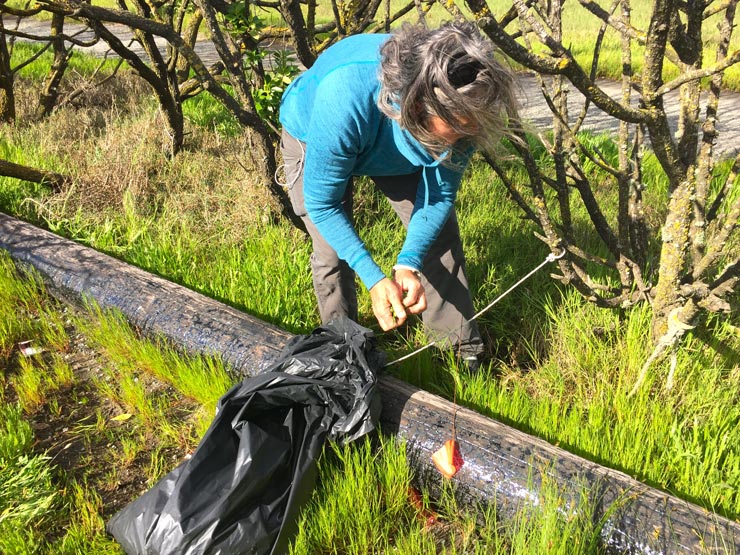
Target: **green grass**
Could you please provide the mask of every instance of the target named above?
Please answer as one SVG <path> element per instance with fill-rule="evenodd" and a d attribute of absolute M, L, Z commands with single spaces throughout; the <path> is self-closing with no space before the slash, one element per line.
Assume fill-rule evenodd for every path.
<path fill-rule="evenodd" d="M 216 233 L 206 241 L 188 221 L 165 213 L 156 217 L 148 216 L 128 206 L 120 216 L 113 214 L 102 222 L 87 220 L 80 214 L 50 226 L 55 231 L 74 238 L 99 250 L 125 259 L 131 263 L 246 310 L 270 322 L 278 322 L 289 331 L 308 330 L 316 321 L 310 276 L 305 271 L 308 265 L 309 247 L 298 231 L 284 226 L 261 225 L 249 230 L 248 237 L 235 243 L 229 238 Z"/>
<path fill-rule="evenodd" d="M 97 494 L 72 480 L 66 486 L 59 481 L 63 479 L 50 457 L 42 453 L 35 453 L 33 447 L 33 432 L 18 404 L 2 403 L 0 407 L 0 420 L 4 424 L 0 432 L 0 552 L 9 555 L 67 554 L 75 555 L 96 553 L 102 555 L 121 555 L 121 549 L 105 536 Z M 46 535 L 47 531 L 58 530 L 60 523 L 65 523 L 64 529 L 57 540 Z"/>
<path fill-rule="evenodd" d="M 77 51 L 70 58 L 68 67 L 66 71 L 71 75 L 92 75 L 97 69 L 100 73 L 98 79 L 110 74 L 118 63 L 114 60 L 108 60 L 104 61 Z M 17 73 L 18 79 L 41 80 L 47 76 L 53 62 L 53 51 L 48 50 L 42 54 L 31 64 L 25 66 Z M 39 50 L 32 42 L 16 41 L 13 50 L 13 59 L 16 63 L 28 59 Z"/>
<path fill-rule="evenodd" d="M 726 322 L 709 322 L 705 335 L 693 334 L 678 354 L 673 372 L 668 361 L 653 368 L 637 396 L 627 396 L 649 351 L 649 313 L 644 307 L 612 312 L 598 309 L 553 282 L 546 266 L 480 318 L 498 378 L 459 374 L 456 360 L 426 351 L 392 370 L 404 379 L 734 519 L 740 517 L 740 403 L 740 333 Z M 136 163 L 143 171 L 115 180 L 131 163 L 130 137 L 139 137 L 140 124 L 157 118 L 150 102 L 139 100 L 139 109 L 122 110 L 120 119 L 94 128 L 90 136 L 66 141 L 64 122 L 87 114 L 64 111 L 39 127 L 18 128 L 0 140 L 3 157 L 41 167 L 71 167 L 95 159 L 102 169 L 123 150 L 126 162 L 105 172 L 94 190 L 104 199 L 98 204 L 85 203 L 85 195 L 50 196 L 43 188 L 0 178 L 0 209 L 46 225 L 57 232 L 240 308 L 298 334 L 319 324 L 309 275 L 309 242 L 286 222 L 270 224 L 262 199 L 238 170 L 215 173 L 222 166 L 241 167 L 226 155 L 215 155 L 237 141 L 212 100 L 189 105 L 190 147 L 173 161 L 147 149 L 148 135 L 136 144 Z M 123 420 L 115 421 L 100 408 L 74 428 L 76 435 L 93 444 L 96 436 L 118 446 L 109 466 L 126 468 L 145 457 L 143 472 L 150 484 L 170 468 L 169 450 L 190 448 L 208 423 L 215 401 L 231 382 L 218 360 L 182 357 L 156 340 L 142 342 L 117 316 L 92 309 L 82 320 L 74 318 L 46 297 L 38 278 L 18 279 L 8 259 L 0 256 L 0 365 L 13 370 L 0 375 L 3 404 L 18 412 L 63 412 L 60 395 L 72 388 L 77 402 L 85 405 L 94 394 L 112 402 Z M 450 552 L 474 552 L 476 541 L 492 552 L 540 553 L 545 544 L 566 552 L 567 535 L 582 537 L 583 553 L 591 552 L 594 527 L 578 520 L 563 524 L 556 501 L 543 513 L 524 511 L 514 531 L 476 524 L 447 498 L 438 509 L 451 524 L 441 538 L 431 537 L 408 506 L 407 473 L 401 447 L 385 442 L 377 451 L 364 446 L 333 452 L 323 460 L 315 510 L 307 512 L 294 552 L 334 552 L 340 549 L 352 552 L 426 553 L 442 545 Z M 502 186 L 485 166 L 475 163 L 467 173 L 458 202 L 472 292 L 478 307 L 489 303 L 543 260 L 547 251 L 505 196 Z M 53 483 L 65 495 L 52 518 L 66 522 L 69 532 L 54 543 L 55 553 L 116 553 L 102 531 L 99 489 L 116 482 L 113 474 L 99 482 L 71 479 Z M 359 183 L 358 222 L 364 239 L 383 267 L 389 268 L 402 240 L 401 228 L 366 182 Z M 63 356 L 70 344 L 70 324 L 106 357 L 93 391 L 78 391 Z M 646 207 L 650 224 L 661 222 L 663 181 L 655 163 L 646 155 Z M 379 336 L 392 359 L 424 344 L 424 333 L 415 327 Z M 7 534 L 8 554 L 41 541 L 29 528 Z M 0 450 L 30 449 L 29 427 L 13 423 L 15 440 L 0 440 Z M 370 502 L 359 517 L 344 512 L 351 492 L 360 483 Z M 18 357 L 18 344 L 26 340 L 47 352 L 29 359 Z M 375 328 L 366 291 L 360 294 L 362 324 Z M 573 214 L 580 233 L 587 234 L 588 222 L 574 195 Z M 597 193 L 608 206 L 612 189 L 607 180 Z M 604 136 L 590 139 L 605 152 L 614 154 Z M 353 520 L 331 525 L 349 530 L 339 538 L 328 526 L 339 519 Z M 514 164 L 510 173 L 525 190 L 526 180 Z M 51 466 L 40 458 L 34 473 Z"/>
<path fill-rule="evenodd" d="M 119 313 L 103 311 L 94 306 L 91 310 L 93 318 L 87 321 L 80 321 L 79 326 L 91 341 L 106 353 L 109 357 L 118 361 L 113 377 L 132 374 L 141 371 L 145 372 L 164 382 L 176 385 L 179 392 L 195 401 L 210 411 L 215 410 L 216 401 L 233 383 L 233 377 L 227 373 L 222 364 L 216 359 L 202 356 L 184 358 L 170 346 L 163 342 L 141 341 Z"/>
<path fill-rule="evenodd" d="M 585 493 L 577 503 L 568 504 L 556 485 L 543 476 L 540 503 L 535 506 L 522 501 L 516 509 L 516 518 L 506 523 L 498 518 L 494 506 L 476 513 L 457 505 L 452 487 L 446 487 L 435 503 L 412 489 L 411 474 L 403 446 L 387 439 L 374 446 L 368 441 L 361 441 L 359 445 L 332 448 L 331 456 L 323 456 L 320 465 L 320 480 L 312 503 L 304 513 L 299 525 L 298 536 L 291 549 L 291 555 L 308 555 L 318 553 L 341 553 L 349 555 L 382 554 L 426 555 L 431 553 L 497 555 L 553 554 L 574 555 L 596 555 L 604 552 L 599 542 L 602 523 L 592 521 L 593 507 Z"/>
<path fill-rule="evenodd" d="M 50 456 L 34 451 L 34 432 L 26 417 L 39 411 L 62 412 L 54 393 L 62 386 L 73 391 L 81 386 L 63 369 L 54 372 L 57 387 L 47 387 L 47 396 L 23 410 L 20 405 L 8 402 L 9 395 L 18 393 L 18 380 L 6 381 L 0 411 L 0 548 L 7 554 L 120 554 L 120 549 L 105 533 L 104 505 L 100 492 L 116 485 L 120 470 L 131 466 L 137 458 L 149 458 L 142 469 L 150 486 L 177 463 L 166 454 L 179 432 L 188 451 L 194 446 L 190 420 L 169 418 L 186 396 L 196 400 L 201 408 L 212 415 L 214 397 L 230 384 L 219 364 L 202 358 L 181 357 L 158 342 L 140 339 L 119 316 L 93 308 L 72 318 L 74 329 L 102 354 L 106 362 L 96 390 L 119 407 L 117 417 L 106 416 L 98 409 L 72 424 L 63 441 L 87 445 L 106 444 L 102 462 L 89 459 L 81 468 L 66 470 L 57 466 Z M 600 530 L 587 519 L 588 504 L 564 519 L 564 503 L 552 488 L 547 488 L 540 507 L 521 506 L 517 521 L 510 526 L 498 522 L 492 508 L 481 516 L 457 505 L 449 488 L 434 505 L 429 498 L 412 490 L 412 469 L 407 461 L 405 446 L 392 438 L 378 438 L 374 441 L 363 440 L 354 445 L 329 447 L 319 461 L 319 484 L 299 523 L 299 532 L 291 550 L 293 554 L 332 552 L 364 554 L 493 553 L 535 553 L 540 546 L 590 546 L 569 553 L 600 553 L 594 541 Z M 45 308 L 47 315 L 61 308 L 48 298 L 40 281 L 19 278 L 5 256 L 1 255 L 0 282 L 4 290 L 25 291 L 11 300 L 17 308 L 22 303 Z M 162 388 L 145 386 L 154 377 L 168 383 L 167 402 L 161 403 Z M 80 390 L 76 403 L 95 403 L 92 390 Z M 8 312 L 3 319 L 27 320 L 24 311 Z M 28 366 L 42 364 L 39 358 L 28 358 Z M 110 469 L 102 477 L 98 475 L 101 465 Z M 159 438 L 153 447 L 151 437 Z"/>
<path fill-rule="evenodd" d="M 49 463 L 49 458 L 42 455 L 30 455 L 22 454 L 13 459 L 0 459 L 0 551 L 7 554 L 33 553 L 41 541 L 33 532 L 33 527 L 43 526 L 52 521 L 54 514 L 60 509 L 61 495 L 53 483 Z"/>
<path fill-rule="evenodd" d="M 64 350 L 68 342 L 63 316 L 39 300 L 38 292 L 43 286 L 39 278 L 32 273 L 26 281 L 10 280 L 0 289 L 0 363 L 7 362 L 12 350 L 20 343 L 29 342 L 28 346 L 36 349 L 51 348 L 57 350 Z M 15 268 L 7 256 L 1 256 L 0 261 L 0 272 L 6 275 L 13 275 Z M 26 318 L 18 318 L 19 314 Z"/>
<path fill-rule="evenodd" d="M 740 514 L 740 498 L 736 484 L 740 475 L 740 452 L 734 447 L 740 440 L 739 375 L 728 374 L 725 364 L 738 364 L 711 354 L 696 341 L 690 341 L 679 356 L 673 388 L 667 389 L 667 367 L 661 367 L 652 377 L 652 382 L 633 398 L 627 395 L 648 352 L 645 336 L 650 314 L 644 309 L 634 309 L 622 321 L 613 314 L 582 303 L 574 293 L 567 293 L 558 307 L 546 307 L 552 314 L 551 350 L 546 358 L 536 360 L 536 370 L 523 377 L 514 369 L 503 369 L 503 378 L 492 384 L 481 378 L 462 385 L 457 390 L 458 401 L 600 463 L 622 470 L 642 481 L 700 503 L 733 518 Z M 604 348 L 604 335 L 610 348 Z"/>
<path fill-rule="evenodd" d="M 429 351 L 395 370 L 404 378 L 564 446 L 576 452 L 733 517 L 740 513 L 737 491 L 740 480 L 736 434 L 738 415 L 732 390 L 737 387 L 737 376 L 718 370 L 703 370 L 704 380 L 697 380 L 700 367 L 721 368 L 738 363 L 736 359 L 721 360 L 697 343 L 690 343 L 677 365 L 677 380 L 690 376 L 693 388 L 682 385 L 669 392 L 660 391 L 667 370 L 656 367 L 642 395 L 630 400 L 626 396 L 649 349 L 649 314 L 637 309 L 620 313 L 598 310 L 571 293 L 561 293 L 549 277 L 547 267 L 519 287 L 480 319 L 493 353 L 505 357 L 500 364 L 505 379 L 497 381 L 472 380 L 454 373 L 455 360 L 440 369 Z M 159 198 L 164 208 L 146 211 L 132 202 L 124 202 L 122 210 L 91 218 L 78 210 L 72 220 L 51 221 L 57 231 L 231 304 L 297 333 L 318 325 L 308 268 L 309 246 L 302 236 L 285 224 L 252 223 L 238 240 L 232 240 L 227 221 L 204 237 L 198 225 L 188 214 L 170 214 L 165 195 Z M 487 304 L 543 260 L 547 251 L 521 221 L 488 169 L 474 164 L 460 193 L 459 217 L 469 259 L 469 277 L 478 307 Z M 386 212 L 383 199 L 374 198 L 366 183 L 360 183 L 359 224 L 366 242 L 384 267 L 389 267 L 401 240 L 400 226 Z M 407 332 L 380 334 L 392 359 L 424 343 L 423 334 L 413 328 Z M 159 362 L 150 370 L 162 380 L 181 380 L 167 376 L 173 366 L 168 362 Z M 361 293 L 362 324 L 374 326 L 366 292 Z M 697 407 L 717 406 L 717 411 L 700 417 Z M 647 193 L 658 195 L 660 183 L 648 173 L 645 178 L 656 181 Z M 129 339 L 113 340 L 114 348 L 128 347 Z M 125 358 L 137 362 L 137 355 L 127 350 Z M 191 375 L 211 375 L 207 367 Z M 209 390 L 196 382 L 193 392 Z M 583 217 L 574 205 L 575 218 Z M 113 335 L 102 325 L 103 335 Z"/>
<path fill-rule="evenodd" d="M 171 376 L 185 374 L 189 362 L 184 359 L 176 360 L 174 353 L 135 339 L 132 330 L 115 315 L 105 315 L 98 310 L 84 316 L 70 313 L 47 296 L 43 284 L 32 275 L 20 277 L 6 256 L 0 256 L 0 289 L 4 294 L 0 329 L 18 332 L 11 336 L 1 333 L 0 338 L 11 345 L 2 360 L 0 421 L 0 552 L 11 554 L 120 554 L 121 550 L 105 532 L 104 508 L 100 492 L 118 487 L 122 474 L 137 458 L 150 461 L 144 467 L 150 486 L 172 467 L 171 449 L 191 450 L 197 441 L 195 424 L 190 417 L 191 410 L 173 390 L 162 395 L 162 387 L 137 388 L 136 377 L 142 377 L 161 364 L 167 365 Z M 77 333 L 90 334 L 86 341 L 95 346 L 97 334 L 112 333 L 108 340 L 131 341 L 130 349 L 111 352 L 109 363 L 116 372 L 103 373 L 100 381 L 109 380 L 108 387 L 100 387 L 98 394 L 79 378 L 62 358 L 70 345 L 49 340 L 49 322 L 58 322 L 62 317 Z M 200 386 L 199 395 L 204 398 L 225 385 L 213 382 L 217 373 L 213 363 L 198 359 L 191 367 L 192 379 L 183 378 L 183 389 L 190 392 Z M 37 450 L 34 430 L 27 418 L 41 420 L 59 428 L 55 434 L 58 451 L 54 457 Z M 72 446 L 79 451 L 79 463 L 63 470 L 54 463 L 57 456 Z M 16 345 L 18 336 L 44 348 L 42 353 L 25 356 Z M 101 399 L 120 404 L 117 416 L 94 406 Z M 212 414 L 214 402 L 209 402 L 196 415 L 204 421 L 206 409 Z M 62 430 L 58 422 L 61 417 L 74 418 Z M 105 450 L 102 460 L 94 460 L 101 448 Z M 121 408 L 130 408 L 135 414 L 123 413 Z M 147 352 L 151 353 L 151 360 L 143 361 Z M 100 474 L 108 463 L 110 471 Z"/>

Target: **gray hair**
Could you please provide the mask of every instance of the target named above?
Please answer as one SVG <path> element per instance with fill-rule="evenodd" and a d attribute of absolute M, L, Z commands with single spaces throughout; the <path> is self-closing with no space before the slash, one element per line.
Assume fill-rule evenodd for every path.
<path fill-rule="evenodd" d="M 380 90 L 378 105 L 381 111 L 411 133 L 436 159 L 451 147 L 425 127 L 429 116 L 438 116 L 463 137 L 461 148 L 472 144 L 488 152 L 492 151 L 506 132 L 510 121 L 517 119 L 518 103 L 514 94 L 515 82 L 512 71 L 496 60 L 494 44 L 481 34 L 474 23 L 465 21 L 448 22 L 433 30 L 417 25 L 405 24 L 381 47 Z"/>

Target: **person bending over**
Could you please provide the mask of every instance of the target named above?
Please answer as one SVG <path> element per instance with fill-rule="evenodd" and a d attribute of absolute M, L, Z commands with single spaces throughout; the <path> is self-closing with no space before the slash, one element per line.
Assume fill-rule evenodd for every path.
<path fill-rule="evenodd" d="M 494 58 L 494 45 L 470 22 L 447 22 L 435 30 L 408 23 L 392 34 L 359 34 L 342 39 L 319 56 L 313 65 L 290 84 L 281 100 L 282 150 L 287 186 L 294 211 L 305 224 L 314 246 L 311 259 L 314 287 L 323 324 L 341 315 L 358 320 L 355 273 L 369 291 L 375 316 L 382 330 L 390 330 L 405 323 L 409 315 L 420 314 L 432 340 L 456 347 L 472 370 L 484 346 L 475 321 L 471 321 L 474 311 L 465 271 L 465 261 L 454 205 L 463 172 L 476 148 L 490 150 L 504 133 L 510 117 L 516 114 L 513 74 Z M 399 216 L 406 229 L 406 238 L 389 275 L 375 262 L 352 224 L 352 177 L 369 176 Z"/>

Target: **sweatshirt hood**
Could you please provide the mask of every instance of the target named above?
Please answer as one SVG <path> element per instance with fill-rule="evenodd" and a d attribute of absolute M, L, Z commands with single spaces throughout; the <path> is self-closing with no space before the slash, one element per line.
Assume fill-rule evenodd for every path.
<path fill-rule="evenodd" d="M 448 150 L 441 159 L 436 159 L 430 154 L 426 150 L 407 130 L 403 129 L 395 122 L 393 122 L 393 128 L 397 146 L 402 155 L 415 165 L 422 166 L 422 177 L 424 185 L 424 205 L 425 209 L 429 203 L 429 181 L 431 176 L 439 183 L 442 179 L 439 171 L 439 167 L 444 158 L 450 154 Z"/>
<path fill-rule="evenodd" d="M 407 130 L 403 129 L 394 120 L 393 125 L 394 138 L 397 146 L 402 155 L 406 158 L 413 164 L 418 166 L 435 167 L 441 163 L 441 159 L 435 159 Z"/>

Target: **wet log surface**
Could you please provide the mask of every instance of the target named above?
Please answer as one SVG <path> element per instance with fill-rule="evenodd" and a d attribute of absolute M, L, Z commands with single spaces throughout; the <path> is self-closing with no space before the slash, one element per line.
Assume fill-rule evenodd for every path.
<path fill-rule="evenodd" d="M 411 460 L 420 485 L 437 494 L 446 480 L 435 470 L 430 457 L 451 435 L 453 421 L 465 464 L 453 480 L 458 499 L 469 506 L 496 503 L 498 516 L 507 521 L 523 503 L 539 504 L 543 480 L 554 484 L 575 509 L 586 495 L 594 523 L 604 521 L 601 537 L 611 553 L 667 554 L 740 553 L 740 525 L 642 483 L 620 472 L 593 463 L 546 442 L 386 375 L 379 380 L 383 405 L 381 424 L 383 431 L 406 439 Z M 292 334 L 226 305 L 103 254 L 0 213 L 0 244 L 20 266 L 32 266 L 46 281 L 52 293 L 77 304 L 91 298 L 101 307 L 119 309 L 132 324 L 148 336 L 164 337 L 186 352 L 219 355 L 238 375 L 252 375 L 273 364 Z"/>

